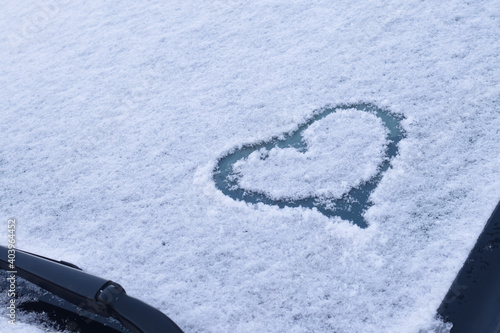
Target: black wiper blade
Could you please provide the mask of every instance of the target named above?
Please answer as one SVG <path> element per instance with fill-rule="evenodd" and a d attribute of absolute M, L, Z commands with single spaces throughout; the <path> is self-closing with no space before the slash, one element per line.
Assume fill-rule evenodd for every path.
<path fill-rule="evenodd" d="M 19 250 L 15 250 L 15 267 L 9 266 L 8 247 L 0 246 L 0 268 L 25 279 L 54 294 L 85 310 L 104 317 L 112 317 L 120 321 L 124 327 L 135 333 L 182 333 L 181 329 L 167 316 L 155 308 L 126 294 L 124 289 L 117 283 L 84 272 L 75 265 L 62 261 L 58 261 Z"/>

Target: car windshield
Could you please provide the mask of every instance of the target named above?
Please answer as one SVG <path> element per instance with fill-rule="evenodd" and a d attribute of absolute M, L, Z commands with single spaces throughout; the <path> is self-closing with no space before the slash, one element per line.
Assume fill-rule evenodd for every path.
<path fill-rule="evenodd" d="M 75 264 L 81 271 L 41 277 L 22 269 L 15 253 L 2 251 L 0 297 L 0 332 L 17 332 L 121 330 L 143 312 L 124 311 L 120 304 L 149 307 L 174 321 L 184 332 L 354 332 L 421 333 L 498 332 L 498 310 L 492 297 L 498 297 L 498 231 L 492 213 L 500 200 L 500 17 L 498 1 L 420 1 L 236 0 L 107 1 L 27 0 L 0 3 L 0 225 L 0 246 Z M 92 276 L 105 283 L 82 293 L 78 276 Z M 116 282 L 122 287 L 116 295 L 109 292 Z"/>

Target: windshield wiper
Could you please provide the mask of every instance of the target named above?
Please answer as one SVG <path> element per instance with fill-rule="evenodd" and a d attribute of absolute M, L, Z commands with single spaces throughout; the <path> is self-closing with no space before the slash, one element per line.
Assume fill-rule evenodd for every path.
<path fill-rule="evenodd" d="M 155 308 L 141 301 L 126 294 L 124 289 L 117 283 L 86 273 L 73 264 L 63 261 L 58 261 L 20 250 L 15 249 L 15 266 L 10 266 L 8 254 L 9 248 L 0 245 L 0 267 L 8 272 L 8 277 L 14 277 L 19 276 L 85 310 L 104 317 L 111 317 L 117 319 L 125 328 L 134 333 L 182 333 L 181 329 L 167 316 Z"/>

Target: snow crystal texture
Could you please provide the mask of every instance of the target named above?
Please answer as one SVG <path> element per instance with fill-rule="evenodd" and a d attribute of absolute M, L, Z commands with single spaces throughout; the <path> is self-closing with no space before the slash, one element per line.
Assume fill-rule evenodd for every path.
<path fill-rule="evenodd" d="M 248 159 L 239 161 L 234 165 L 234 172 L 240 175 L 239 183 L 242 188 L 265 194 L 273 199 L 281 199 L 285 198 L 300 199 L 313 196 L 339 198 L 351 189 L 370 179 L 377 174 L 378 168 L 385 155 L 387 129 L 375 115 L 351 109 L 337 111 L 310 125 L 303 133 L 303 140 L 307 147 L 305 153 L 293 148 L 282 148 L 276 147 L 268 151 L 257 151 L 249 155 Z"/>
<path fill-rule="evenodd" d="M 0 219 L 18 218 L 17 243 L 22 249 L 75 263 L 89 272 L 118 282 L 131 294 L 162 310 L 187 332 L 396 332 L 417 333 L 433 324 L 437 308 L 500 197 L 500 7 L 497 0 L 460 1 L 324 0 L 194 1 L 190 0 L 109 2 L 77 0 L 32 0 L 0 3 Z M 328 218 L 314 210 L 249 204 L 224 196 L 214 185 L 211 172 L 220 157 L 243 144 L 268 140 L 277 134 L 292 131 L 320 107 L 351 103 L 370 103 L 404 116 L 405 139 L 400 142 L 399 153 L 370 197 L 373 203 L 364 216 L 369 226 L 365 230 L 339 218 Z M 311 188 L 300 187 L 293 176 L 293 152 L 283 151 L 272 158 L 278 165 L 267 168 L 256 159 L 243 166 L 249 185 L 271 192 L 279 181 L 279 195 L 301 196 L 312 191 L 337 192 L 328 174 L 314 174 Z M 342 131 L 361 133 L 359 144 L 376 142 L 375 150 L 354 156 L 340 148 L 331 162 L 352 174 L 349 185 L 372 173 L 380 155 L 380 125 L 370 119 L 363 120 L 357 115 L 352 127 L 347 120 Z M 315 138 L 334 141 L 339 132 L 321 132 L 319 123 L 310 136 L 311 146 L 316 146 Z M 5 319 L 0 322 L 0 332 L 11 330 Z M 264 185 L 266 175 L 278 177 Z M 359 143 L 347 142 L 356 151 Z M 327 178 L 328 186 L 316 187 Z"/>

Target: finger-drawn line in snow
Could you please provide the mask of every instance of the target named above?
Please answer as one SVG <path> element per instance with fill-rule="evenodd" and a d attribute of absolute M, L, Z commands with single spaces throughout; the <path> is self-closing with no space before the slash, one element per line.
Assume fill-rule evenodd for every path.
<path fill-rule="evenodd" d="M 357 104 L 343 104 L 332 107 L 328 106 L 316 111 L 311 118 L 299 126 L 298 130 L 275 137 L 268 141 L 260 143 L 244 145 L 221 157 L 213 171 L 213 179 L 218 189 L 224 194 L 236 200 L 242 200 L 250 204 L 262 203 L 270 205 L 275 205 L 281 208 L 286 207 L 298 207 L 315 208 L 327 217 L 337 216 L 343 219 L 351 221 L 362 228 L 366 228 L 367 224 L 363 216 L 365 210 L 369 208 L 372 204 L 369 200 L 370 195 L 382 179 L 384 172 L 388 170 L 392 160 L 398 153 L 398 144 L 406 135 L 400 123 L 403 117 L 389 112 L 369 103 L 359 103 Z M 247 158 L 253 152 L 263 148 L 269 151 L 274 147 L 285 148 L 294 148 L 302 152 L 307 151 L 307 146 L 302 140 L 302 136 L 305 129 L 315 122 L 322 119 L 338 110 L 348 110 L 353 109 L 372 114 L 379 118 L 387 129 L 385 157 L 378 167 L 376 175 L 367 181 L 351 189 L 338 199 L 325 200 L 316 196 L 312 196 L 299 199 L 293 199 L 285 198 L 276 200 L 261 192 L 242 188 L 238 182 L 238 178 L 233 169 L 234 163 Z"/>

